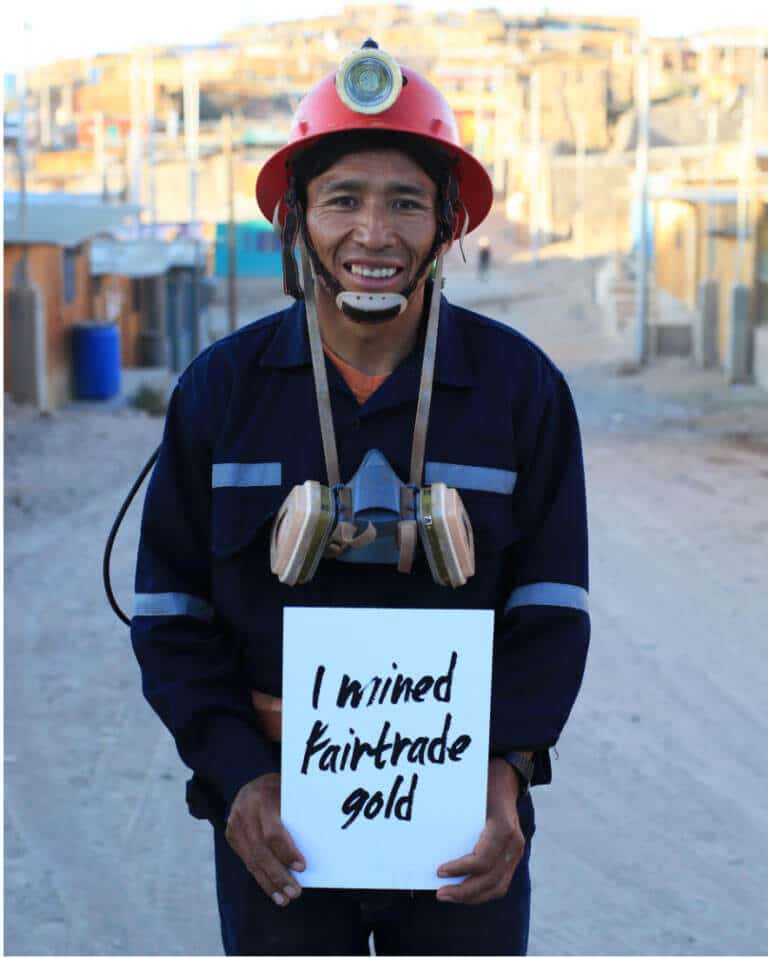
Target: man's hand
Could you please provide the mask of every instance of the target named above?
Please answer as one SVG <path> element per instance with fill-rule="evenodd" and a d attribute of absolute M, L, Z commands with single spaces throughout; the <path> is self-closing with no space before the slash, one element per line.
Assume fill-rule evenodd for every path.
<path fill-rule="evenodd" d="M 280 818 L 280 774 L 270 773 L 255 779 L 242 787 L 234 800 L 227 822 L 225 835 L 229 844 L 238 855 L 264 892 L 279 906 L 285 906 L 300 895 L 302 889 L 288 869 L 301 872 L 305 867 L 305 862 Z"/>
<path fill-rule="evenodd" d="M 437 892 L 437 899 L 446 902 L 478 904 L 502 897 L 506 894 L 517 866 L 523 855 L 525 842 L 519 823 L 516 806 L 519 789 L 518 777 L 513 768 L 503 759 L 494 758 L 489 761 L 487 812 L 486 824 L 473 851 L 469 854 L 440 866 L 437 872 L 439 877 L 457 877 L 467 875 L 462 883 L 443 886 Z"/>

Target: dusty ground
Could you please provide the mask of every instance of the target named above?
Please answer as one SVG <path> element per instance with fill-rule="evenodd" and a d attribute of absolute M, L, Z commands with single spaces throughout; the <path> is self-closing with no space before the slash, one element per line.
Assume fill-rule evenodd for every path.
<path fill-rule="evenodd" d="M 535 267 L 500 268 L 481 285 L 470 268 L 453 266 L 446 292 L 456 300 L 473 301 L 542 343 L 568 373 L 583 425 L 590 502 L 593 640 L 584 688 L 558 750 L 553 786 L 536 790 L 538 827 L 533 856 L 534 902 L 531 947 L 532 954 L 696 954 L 767 953 L 768 801 L 765 623 L 768 617 L 768 396 L 750 388 L 726 389 L 716 373 L 697 373 L 682 361 L 662 363 L 635 377 L 618 377 L 612 344 L 604 338 L 590 296 L 591 266 L 552 258 Z M 76 404 L 48 418 L 6 404 L 5 517 L 5 949 L 8 954 L 220 954 L 208 828 L 184 813 L 183 771 L 170 739 L 144 703 L 126 629 L 112 616 L 101 591 L 101 553 L 109 525 L 131 481 L 160 437 L 161 421 L 128 409 Z M 129 609 L 139 509 L 132 510 L 116 547 L 113 578 L 122 603 Z"/>

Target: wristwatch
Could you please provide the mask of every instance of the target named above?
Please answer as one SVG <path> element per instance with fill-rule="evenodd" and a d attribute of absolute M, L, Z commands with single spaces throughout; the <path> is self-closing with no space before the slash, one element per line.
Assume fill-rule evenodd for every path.
<path fill-rule="evenodd" d="M 520 789 L 518 797 L 524 796 L 527 792 L 531 784 L 533 778 L 535 767 L 534 759 L 528 757 L 525 753 L 518 751 L 511 751 L 504 754 L 503 757 L 517 773 L 520 784 Z"/>

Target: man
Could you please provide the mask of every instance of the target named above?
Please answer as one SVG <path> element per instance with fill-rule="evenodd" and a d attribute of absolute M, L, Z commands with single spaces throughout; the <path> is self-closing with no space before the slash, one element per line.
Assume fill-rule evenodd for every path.
<path fill-rule="evenodd" d="M 582 461 L 576 415 L 563 377 L 537 347 L 507 327 L 449 304 L 439 293 L 442 257 L 453 240 L 483 221 L 493 199 L 489 178 L 478 162 L 460 147 L 452 112 L 439 92 L 414 70 L 402 68 L 370 42 L 313 89 L 298 108 L 289 143 L 262 168 L 256 190 L 262 211 L 282 227 L 286 290 L 298 299 L 295 306 L 237 331 L 205 351 L 181 377 L 170 404 L 163 444 L 147 495 L 142 525 L 132 635 L 147 698 L 174 735 L 181 756 L 195 773 L 187 789 L 190 811 L 214 824 L 218 900 L 226 953 L 365 953 L 371 930 L 378 954 L 526 953 L 530 897 L 528 861 L 535 820 L 528 785 L 550 781 L 549 751 L 560 735 L 580 685 L 588 645 L 586 520 Z M 302 852 L 280 821 L 280 696 L 284 607 L 329 606 L 493 608 L 495 621 L 487 822 L 474 848 L 456 862 L 433 862 L 439 876 L 464 878 L 433 893 L 301 889 Z M 475 535 L 476 565 L 462 587 L 445 587 L 406 533 L 375 540 L 349 516 L 311 574 L 293 587 L 276 554 L 274 521 L 291 489 L 310 479 L 351 497 L 372 466 L 405 489 L 410 485 L 443 482 L 459 490 Z M 303 267 L 301 284 L 293 251 L 298 239 Z M 424 372 L 434 360 L 434 386 L 425 385 Z"/>
<path fill-rule="evenodd" d="M 490 266 L 491 254 L 490 239 L 486 236 L 481 236 L 478 241 L 478 274 L 480 278 L 485 278 Z"/>

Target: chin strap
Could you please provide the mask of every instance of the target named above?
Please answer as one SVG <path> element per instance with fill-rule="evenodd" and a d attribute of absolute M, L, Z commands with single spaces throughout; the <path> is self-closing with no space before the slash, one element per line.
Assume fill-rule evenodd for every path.
<path fill-rule="evenodd" d="M 339 310 L 354 319 L 372 319 L 385 320 L 401 315 L 407 306 L 408 300 L 404 295 L 397 293 L 364 293 L 344 291 L 336 296 L 336 305 Z"/>

